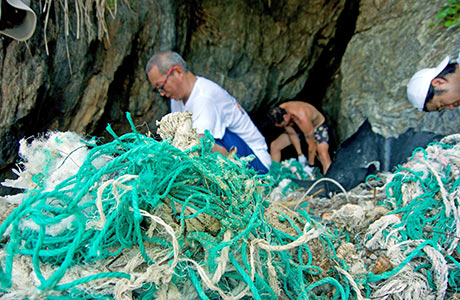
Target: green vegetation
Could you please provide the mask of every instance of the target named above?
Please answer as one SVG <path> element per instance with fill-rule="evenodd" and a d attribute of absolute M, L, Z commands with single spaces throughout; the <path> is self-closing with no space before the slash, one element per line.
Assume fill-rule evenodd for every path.
<path fill-rule="evenodd" d="M 460 0 L 448 0 L 447 4 L 444 5 L 436 16 L 440 23 L 447 27 L 450 27 L 459 23 L 460 21 Z"/>

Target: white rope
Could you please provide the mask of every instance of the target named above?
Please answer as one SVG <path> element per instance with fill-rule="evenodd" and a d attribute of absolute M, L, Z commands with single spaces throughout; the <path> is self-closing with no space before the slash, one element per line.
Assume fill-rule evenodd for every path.
<path fill-rule="evenodd" d="M 256 239 L 251 242 L 251 245 L 257 246 L 265 250 L 270 251 L 283 251 L 292 249 L 306 243 L 311 240 L 319 237 L 325 230 L 312 229 L 309 231 L 306 229 L 311 225 L 307 223 L 304 227 L 302 235 L 296 240 L 292 242 L 285 245 L 269 245 L 267 241 L 260 239 Z"/>
<path fill-rule="evenodd" d="M 277 272 L 275 268 L 272 263 L 272 256 L 271 251 L 267 251 L 267 266 L 269 278 L 269 284 L 272 289 L 277 296 L 280 296 L 281 292 L 281 289 L 279 284 L 278 283 L 278 277 Z"/>
<path fill-rule="evenodd" d="M 294 210 L 298 208 L 297 207 L 300 203 L 304 202 L 303 201 L 314 187 L 321 182 L 325 181 L 329 181 L 337 185 L 342 191 L 345 196 L 345 197 L 349 202 L 349 196 L 347 192 L 340 183 L 335 180 L 331 178 L 324 177 L 316 181 L 315 182 L 304 194 L 301 198 L 303 200 L 300 200 L 294 208 Z"/>
<path fill-rule="evenodd" d="M 384 239 L 383 237 L 383 233 L 389 226 L 393 224 L 397 224 L 401 222 L 400 218 L 393 214 L 391 215 L 387 215 L 382 217 L 370 225 L 364 237 L 371 236 L 373 237 L 365 243 L 365 244 L 368 249 L 372 249 L 383 248 L 383 243 Z"/>
<path fill-rule="evenodd" d="M 386 280 L 375 286 L 370 298 L 373 299 L 383 300 L 387 299 L 404 300 L 413 300 L 417 299 L 428 300 L 434 300 L 434 297 L 427 281 L 426 277 L 419 273 L 415 272 L 407 271 L 407 269 L 403 269 L 397 276 L 393 276 Z"/>
<path fill-rule="evenodd" d="M 179 262 L 179 251 L 180 247 L 173 228 L 163 221 L 160 217 L 152 215 L 144 210 L 140 210 L 141 215 L 149 218 L 153 221 L 164 227 L 167 233 L 171 236 L 173 248 L 173 261 L 169 264 L 164 264 L 160 263 L 149 265 L 146 270 L 145 270 L 140 273 L 134 273 L 136 267 L 140 266 L 144 261 L 139 251 L 137 251 L 124 268 L 124 272 L 127 273 L 132 274 L 132 280 L 124 279 L 120 279 L 116 284 L 114 290 L 114 295 L 117 300 L 131 300 L 131 291 L 141 287 L 147 282 L 153 282 L 158 285 L 168 284 L 171 280 L 175 268 Z M 169 253 L 165 253 L 167 256 Z"/>
<path fill-rule="evenodd" d="M 451 213 L 452 209 L 452 208 L 448 199 L 448 194 L 440 177 L 439 174 L 435 168 L 426 160 L 421 160 L 421 163 L 425 165 L 431 172 L 431 174 L 435 177 L 437 182 L 439 186 L 442 198 L 445 208 L 446 212 L 446 216 L 449 217 Z"/>
<path fill-rule="evenodd" d="M 443 254 L 438 251 L 432 247 L 427 244 L 423 249 L 432 262 L 432 270 L 434 279 L 437 289 L 436 293 L 437 295 L 437 300 L 445 299 L 446 292 L 448 284 L 448 266 Z"/>
<path fill-rule="evenodd" d="M 230 248 L 228 245 L 221 250 L 221 255 L 215 260 L 218 262 L 218 266 L 211 279 L 212 284 L 217 284 L 220 280 L 222 275 L 225 273 L 227 264 L 229 260 L 228 256 Z M 232 232 L 228 229 L 224 234 L 223 241 L 224 243 L 230 240 L 232 236 Z"/>
<path fill-rule="evenodd" d="M 146 211 L 144 210 L 140 210 L 140 214 L 147 217 L 164 227 L 167 232 L 171 237 L 172 241 L 174 258 L 172 263 L 171 264 L 171 269 L 174 269 L 175 267 L 179 261 L 179 251 L 180 247 L 178 242 L 174 231 L 172 227 L 163 221 L 160 217 L 152 215 Z"/>
<path fill-rule="evenodd" d="M 118 187 L 124 189 L 124 192 L 131 191 L 133 187 L 122 184 L 125 182 L 139 178 L 135 175 L 126 174 L 116 179 L 109 180 L 105 182 L 98 188 L 97 193 L 97 197 L 95 202 L 98 212 L 100 216 L 100 220 L 98 221 L 89 222 L 88 226 L 93 226 L 99 228 L 103 228 L 106 222 L 106 216 L 103 210 L 102 203 L 102 198 L 104 190 L 107 186 L 112 185 L 112 190 L 113 194 L 117 201 L 117 206 L 119 205 L 121 196 L 118 191 Z"/>
<path fill-rule="evenodd" d="M 345 270 L 343 269 L 337 264 L 334 268 L 338 271 L 348 279 L 348 281 L 355 292 L 357 299 L 358 300 L 368 300 L 368 298 L 363 297 L 359 288 L 357 284 L 351 274 L 350 274 Z"/>
<path fill-rule="evenodd" d="M 237 295 L 234 295 L 228 294 L 213 283 L 206 273 L 205 268 L 201 267 L 199 263 L 191 259 L 187 258 L 181 258 L 180 261 L 183 261 L 192 263 L 195 267 L 204 283 L 210 290 L 218 292 L 221 297 L 225 300 L 229 300 L 240 299 L 246 295 L 248 295 L 249 287 L 250 286 L 246 286 L 246 288 Z M 254 269 L 252 269 L 251 275 L 251 279 L 253 282 L 254 278 Z"/>
<path fill-rule="evenodd" d="M 460 239 L 460 224 L 459 207 L 456 206 L 455 203 L 459 203 L 460 205 L 460 198 L 459 196 L 460 192 L 458 188 L 449 196 L 451 202 L 453 205 L 453 212 L 455 224 L 455 231 L 448 237 L 453 237 L 452 241 L 450 245 L 446 250 L 446 251 L 450 256 L 457 247 Z"/>

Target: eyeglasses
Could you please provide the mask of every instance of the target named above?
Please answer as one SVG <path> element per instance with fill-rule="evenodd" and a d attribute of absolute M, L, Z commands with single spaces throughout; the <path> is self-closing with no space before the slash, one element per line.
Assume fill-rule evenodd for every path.
<path fill-rule="evenodd" d="M 172 67 L 171 67 L 161 85 L 160 86 L 160 87 L 155 88 L 155 91 L 159 93 L 159 94 L 163 96 L 166 92 L 165 93 L 164 87 L 169 77 L 172 73 L 177 67 L 178 66 L 174 66 Z"/>

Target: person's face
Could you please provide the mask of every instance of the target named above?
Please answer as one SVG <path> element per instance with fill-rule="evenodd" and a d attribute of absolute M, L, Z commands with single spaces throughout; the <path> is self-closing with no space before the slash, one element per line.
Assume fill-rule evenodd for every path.
<path fill-rule="evenodd" d="M 161 74 L 156 65 L 149 71 L 148 76 L 149 80 L 154 88 L 154 90 L 162 96 L 170 98 L 175 98 L 174 94 L 175 91 L 173 81 L 174 72 L 179 68 L 176 66 L 172 66 L 166 74 Z"/>
<path fill-rule="evenodd" d="M 275 126 L 277 127 L 281 127 L 281 128 L 285 127 L 289 125 L 289 118 L 286 113 L 284 116 L 283 114 L 283 121 L 280 123 L 276 123 Z"/>
<path fill-rule="evenodd" d="M 452 110 L 460 105 L 460 72 L 459 67 L 457 64 L 455 73 L 447 74 L 444 79 L 440 78 L 436 78 L 431 82 L 435 89 L 440 90 L 445 90 L 442 94 L 435 95 L 431 101 L 426 104 L 427 111 L 441 111 L 445 109 L 449 109 Z"/>

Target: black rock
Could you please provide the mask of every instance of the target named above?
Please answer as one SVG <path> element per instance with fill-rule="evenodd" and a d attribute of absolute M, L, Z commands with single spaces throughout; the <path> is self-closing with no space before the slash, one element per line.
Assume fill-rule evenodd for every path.
<path fill-rule="evenodd" d="M 406 162 L 416 148 L 420 147 L 424 148 L 431 142 L 439 141 L 443 136 L 435 133 L 423 131 L 415 131 L 412 127 L 397 137 L 386 138 L 383 136 L 372 131 L 369 121 L 366 119 L 356 132 L 342 143 L 339 147 L 325 176 L 338 182 L 347 191 L 353 188 L 365 180 L 368 175 L 375 174 L 384 171 L 392 172 L 400 164 Z M 341 190 L 337 185 L 329 181 L 325 181 L 317 184 L 311 192 L 311 194 L 323 188 L 321 195 L 328 196 L 332 193 Z M 310 188 L 315 181 L 308 181 L 294 180 L 299 185 L 306 188 Z"/>

